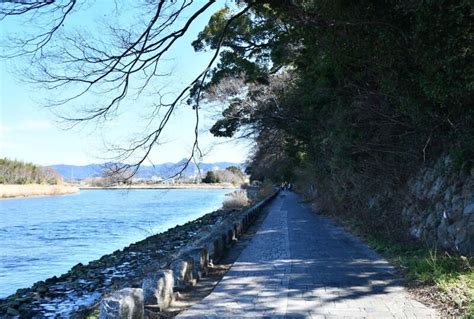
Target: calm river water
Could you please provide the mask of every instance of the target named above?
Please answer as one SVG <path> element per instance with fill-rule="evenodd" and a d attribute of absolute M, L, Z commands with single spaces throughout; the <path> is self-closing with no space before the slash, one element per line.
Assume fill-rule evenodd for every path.
<path fill-rule="evenodd" d="M 220 207 L 225 195 L 231 190 L 153 190 L 84 190 L 77 195 L 0 200 L 0 298 L 14 293 L 17 289 L 31 286 L 34 282 L 67 272 L 71 267 L 80 262 L 86 263 L 144 238 L 197 218 Z"/>

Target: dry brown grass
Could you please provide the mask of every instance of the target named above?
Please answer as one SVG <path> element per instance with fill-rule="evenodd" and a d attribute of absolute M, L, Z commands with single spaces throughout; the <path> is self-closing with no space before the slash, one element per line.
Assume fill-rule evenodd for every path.
<path fill-rule="evenodd" d="M 223 208 L 226 209 L 236 209 L 244 207 L 248 205 L 249 204 L 249 200 L 245 191 L 237 191 L 227 195 L 223 202 Z"/>
<path fill-rule="evenodd" d="M 255 199 L 259 200 L 263 199 L 268 196 L 274 193 L 275 191 L 275 187 L 273 184 L 269 183 L 263 183 L 265 184 L 261 185 L 258 191 L 257 198 Z"/>
<path fill-rule="evenodd" d="M 11 184 L 0 184 L 0 198 L 4 198 L 25 197 L 34 196 L 55 195 L 70 194 L 79 192 L 78 188 L 74 186 L 63 184 L 54 185 L 36 184 L 15 185 Z"/>

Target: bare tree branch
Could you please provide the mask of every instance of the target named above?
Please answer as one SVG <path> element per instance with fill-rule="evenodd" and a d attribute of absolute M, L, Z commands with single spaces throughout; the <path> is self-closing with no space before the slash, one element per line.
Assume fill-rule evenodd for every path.
<path fill-rule="evenodd" d="M 49 22 L 39 34 L 21 39 L 10 39 L 12 46 L 3 57 L 8 58 L 26 56 L 30 58 L 31 66 L 25 72 L 30 82 L 39 84 L 50 90 L 59 90 L 66 93 L 57 95 L 54 101 L 49 101 L 48 106 L 55 107 L 77 103 L 90 96 L 99 96 L 104 99 L 103 103 L 87 107 L 83 105 L 72 114 L 60 112 L 60 118 L 74 126 L 79 123 L 110 119 L 120 108 L 121 103 L 127 102 L 132 92 L 138 97 L 151 85 L 155 79 L 170 74 L 162 71 L 164 57 L 176 43 L 188 32 L 191 25 L 217 1 L 213 0 L 198 2 L 191 0 L 172 1 L 166 0 L 148 1 L 147 6 L 154 9 L 149 14 L 149 18 L 141 31 L 136 32 L 137 28 L 126 28 L 119 26 L 110 26 L 109 30 L 114 39 L 108 44 L 103 38 L 84 33 L 67 33 L 63 31 L 66 19 L 78 10 L 76 0 L 17 1 L 11 0 L 0 3 L 0 20 L 12 16 L 24 16 L 33 19 L 50 17 Z M 194 111 L 195 115 L 194 140 L 190 155 L 179 171 L 169 178 L 180 176 L 191 162 L 198 162 L 202 156 L 198 141 L 200 117 L 199 111 L 202 94 L 201 89 L 204 85 L 211 69 L 219 56 L 224 39 L 230 25 L 241 16 L 248 13 L 252 6 L 252 2 L 229 18 L 223 29 L 218 45 L 205 69 L 169 101 L 164 100 L 164 95 L 159 92 L 154 93 L 160 98 L 149 119 L 149 125 L 154 125 L 151 131 L 134 140 L 126 147 L 114 147 L 110 150 L 117 152 L 117 160 L 126 163 L 112 169 L 117 172 L 127 172 L 130 178 L 135 175 L 142 163 L 149 157 L 151 152 L 160 142 L 160 138 L 176 107 L 189 97 L 191 89 L 198 88 L 198 94 L 194 95 Z"/>

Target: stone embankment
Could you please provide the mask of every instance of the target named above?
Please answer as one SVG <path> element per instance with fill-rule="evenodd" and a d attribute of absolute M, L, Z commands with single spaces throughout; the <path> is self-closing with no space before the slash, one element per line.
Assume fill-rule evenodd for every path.
<path fill-rule="evenodd" d="M 404 230 L 407 234 L 432 247 L 438 246 L 445 250 L 463 255 L 474 256 L 474 168 L 458 167 L 450 156 L 443 156 L 435 162 L 422 168 L 408 180 L 404 186 L 394 190 L 388 190 L 370 198 L 368 208 L 377 213 L 384 209 L 381 203 L 388 201 L 391 207 L 395 207 L 397 216 L 401 215 L 404 226 Z"/>
<path fill-rule="evenodd" d="M 405 207 L 402 213 L 409 223 L 411 235 L 422 241 L 441 246 L 445 249 L 458 252 L 467 255 L 474 255 L 474 170 L 468 171 L 464 168 L 456 169 L 452 159 L 446 156 L 437 161 L 433 166 L 425 168 L 409 181 L 405 198 Z"/>
<path fill-rule="evenodd" d="M 166 308 L 181 289 L 194 285 L 201 277 L 206 275 L 208 264 L 219 258 L 222 254 L 251 223 L 262 209 L 264 205 L 277 194 L 274 193 L 247 210 L 218 210 L 186 224 L 153 236 L 91 262 L 86 265 L 78 264 L 65 274 L 35 283 L 31 288 L 20 289 L 14 294 L 0 301 L 0 318 L 25 318 L 34 317 L 81 318 L 100 305 L 101 318 L 116 318 L 118 313 L 131 310 L 140 317 L 146 313 L 151 314 Z"/>

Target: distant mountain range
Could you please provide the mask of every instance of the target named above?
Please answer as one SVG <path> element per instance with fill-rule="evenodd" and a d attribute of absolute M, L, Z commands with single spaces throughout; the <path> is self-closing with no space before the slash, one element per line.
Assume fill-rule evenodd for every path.
<path fill-rule="evenodd" d="M 107 164 L 92 164 L 79 166 L 77 165 L 72 165 L 58 164 L 49 166 L 63 176 L 65 180 L 82 180 L 88 178 L 102 176 Z M 149 179 L 153 177 L 160 177 L 165 178 L 173 175 L 180 171 L 186 161 L 184 159 L 176 163 L 168 163 L 158 164 L 154 166 L 141 166 L 135 176 L 136 178 Z M 217 162 L 213 163 L 200 163 L 199 166 L 201 173 L 211 170 L 220 169 L 224 169 L 231 166 L 237 166 L 243 168 L 242 163 L 224 162 Z M 181 176 L 188 177 L 197 175 L 198 170 L 194 163 L 190 163 L 188 167 L 183 172 Z"/>

